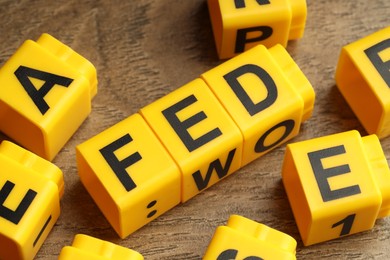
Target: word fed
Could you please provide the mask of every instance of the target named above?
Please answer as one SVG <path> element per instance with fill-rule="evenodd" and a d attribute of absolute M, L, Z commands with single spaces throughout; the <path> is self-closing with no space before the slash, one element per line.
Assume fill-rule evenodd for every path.
<path fill-rule="evenodd" d="M 357 131 L 350 131 L 287 145 L 282 172 L 282 178 L 297 225 L 304 244 L 309 245 L 351 234 L 371 229 L 374 225 L 376 219 L 390 215 L 390 172 L 386 158 L 376 135 L 361 137 Z"/>
<path fill-rule="evenodd" d="M 100 260 L 144 260 L 143 256 L 139 253 L 133 250 L 102 240 L 89 236 L 81 234 L 77 234 L 74 239 L 72 246 L 67 246 L 62 249 L 60 254 L 58 260 L 73 260 L 77 259 Z"/>
<path fill-rule="evenodd" d="M 339 59 L 335 77 L 338 88 L 366 130 L 370 134 L 375 134 L 382 138 L 390 135 L 390 37 L 390 26 L 362 39 L 343 47 Z"/>
<path fill-rule="evenodd" d="M 0 130 L 21 145 L 45 159 L 52 160 L 78 128 L 91 111 L 91 100 L 97 91 L 97 79 L 95 67 L 84 58 L 48 34 L 43 34 L 36 42 L 28 40 L 19 48 L 0 70 L 0 80 L 2 87 L 0 91 Z"/>
<path fill-rule="evenodd" d="M 298 39 L 303 36 L 307 13 L 306 0 L 275 0 L 271 1 L 267 0 L 208 0 L 208 5 L 217 51 L 220 59 L 230 58 L 251 48 L 259 44 L 264 45 L 269 48 L 276 44 L 280 44 L 286 47 L 288 40 Z"/>
<path fill-rule="evenodd" d="M 60 169 L 48 161 L 8 141 L 3 141 L 0 146 L 0 227 L 0 259 L 33 259 L 54 225 L 58 218 L 60 213 L 60 200 L 64 191 L 64 186 L 63 175 Z"/>
<path fill-rule="evenodd" d="M 196 79 L 142 109 L 138 112 L 76 147 L 78 171 L 82 182 L 94 200 L 120 237 L 125 237 L 181 202 L 186 201 L 253 160 L 298 134 L 301 123 L 310 117 L 314 102 L 314 92 L 309 82 L 283 47 L 279 44 L 269 50 L 260 45 L 201 75 L 201 78 Z"/>
<path fill-rule="evenodd" d="M 237 215 L 231 215 L 226 226 L 219 226 L 216 230 L 203 258 L 203 260 L 226 260 L 237 259 L 258 260 L 269 259 L 292 260 L 296 260 L 296 247 L 297 243 L 294 238 L 286 234 L 262 224 L 256 222 L 247 218 Z"/>

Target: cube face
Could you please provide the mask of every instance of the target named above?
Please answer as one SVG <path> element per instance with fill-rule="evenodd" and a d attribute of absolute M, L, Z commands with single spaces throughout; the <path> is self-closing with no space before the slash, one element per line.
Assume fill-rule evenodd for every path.
<path fill-rule="evenodd" d="M 296 39 L 302 37 L 306 19 L 306 4 L 305 0 L 292 1 L 288 0 L 264 1 L 256 0 L 223 1 L 225 0 L 208 0 L 208 4 L 213 30 L 215 40 L 219 57 L 223 59 L 232 57 L 249 49 L 259 44 L 271 47 L 276 44 L 281 44 L 286 47 L 288 39 Z"/>
<path fill-rule="evenodd" d="M 54 225 L 58 218 L 60 213 L 59 198 L 59 187 L 45 176 L 40 173 L 27 168 L 16 160 L 14 160 L 2 152 L 0 152 L 0 159 L 2 167 L 0 177 L 0 259 L 33 259 Z M 24 157 L 23 159 L 29 164 L 35 160 L 40 160 L 32 157 Z"/>
<path fill-rule="evenodd" d="M 0 70 L 0 79 L 4 87 L 0 91 L 0 118 L 2 122 L 0 130 L 15 140 L 20 144 L 44 158 L 51 160 L 58 152 L 77 129 L 90 112 L 92 95 L 96 94 L 96 71 L 91 64 L 69 48 L 50 36 L 45 35 L 36 42 L 28 40 L 22 45 Z M 52 48 L 68 48 L 64 54 L 59 49 L 54 54 Z M 81 72 L 77 70 L 77 65 L 83 67 Z M 71 61 L 66 60 L 68 57 L 75 59 Z M 91 82 L 92 77 L 95 77 L 95 81 Z"/>
<path fill-rule="evenodd" d="M 181 176 L 178 167 L 144 120 L 139 114 L 135 114 L 106 130 L 77 147 L 77 160 L 80 178 L 86 188 L 103 213 L 119 235 L 123 238 L 178 204 L 180 200 Z"/>
<path fill-rule="evenodd" d="M 390 49 L 390 26 L 384 29 L 343 47 L 340 55 L 335 77 L 338 88 L 366 130 L 370 134 L 376 134 L 381 138 L 390 135 L 390 75 L 389 71 Z M 364 109 L 369 106 L 371 109 Z"/>
<path fill-rule="evenodd" d="M 196 79 L 164 97 L 145 107 L 140 110 L 145 119 L 153 129 L 179 166 L 183 175 L 182 180 L 182 202 L 186 201 L 200 192 L 241 167 L 242 145 L 242 135 L 237 127 L 207 86 L 201 79 Z"/>
<path fill-rule="evenodd" d="M 144 259 L 142 255 L 135 251 L 124 247 L 119 246 L 115 244 L 86 235 L 80 234 L 76 235 L 74 240 L 72 246 L 68 246 L 63 248 L 60 253 L 59 260 L 87 259 L 94 260 L 107 260 L 111 259 L 113 260 L 117 259 L 128 260 L 142 260 Z"/>
<path fill-rule="evenodd" d="M 310 117 L 314 102 L 314 91 L 310 84 L 282 46 L 278 45 L 268 50 L 263 46 L 256 47 L 218 66 L 203 74 L 202 77 L 207 83 L 239 127 L 244 137 L 243 165 L 247 164 L 265 153 L 290 139 L 298 134 L 302 122 Z"/>
<path fill-rule="evenodd" d="M 229 218 L 228 225 L 218 227 L 203 258 L 204 260 L 219 259 L 280 259 L 291 260 L 296 259 L 295 255 L 296 241 L 288 235 L 268 227 L 264 225 L 237 215 L 234 215 Z"/>
<path fill-rule="evenodd" d="M 380 187 L 376 175 L 389 174 L 387 163 L 383 164 L 386 160 L 380 147 L 378 139 L 373 136 L 361 138 L 357 131 L 351 131 L 301 142 L 288 145 L 286 151 L 283 167 L 282 178 L 304 245 L 309 245 L 351 234 L 371 229 L 382 207 L 382 201 L 387 201 L 386 195 L 381 192 L 385 189 Z M 376 159 L 372 160 L 366 153 L 371 152 Z M 390 181 L 388 176 L 386 182 Z"/>

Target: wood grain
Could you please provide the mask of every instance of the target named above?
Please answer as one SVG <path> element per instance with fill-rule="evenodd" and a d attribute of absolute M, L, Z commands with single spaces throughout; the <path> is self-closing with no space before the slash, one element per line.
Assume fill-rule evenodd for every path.
<path fill-rule="evenodd" d="M 378 220 L 374 228 L 370 231 L 307 247 L 303 247 L 281 180 L 281 167 L 285 149 L 284 145 L 251 163 L 223 181 L 203 192 L 189 201 L 176 207 L 123 240 L 118 237 L 85 190 L 78 177 L 75 158 L 75 146 L 131 115 L 144 106 L 167 94 L 221 63 L 217 58 L 207 7 L 205 0 L 194 0 L 178 1 L 171 0 L 103 1 L 87 1 L 65 0 L 55 1 L 1 0 L 0 5 L 0 64 L 4 63 L 25 39 L 37 39 L 41 33 L 48 32 L 90 60 L 98 70 L 98 95 L 94 98 L 92 113 L 53 161 L 64 171 L 66 189 L 61 204 L 62 212 L 60 218 L 37 255 L 35 259 L 56 259 L 62 247 L 71 244 L 75 234 L 84 233 L 125 246 L 140 252 L 147 259 L 201 259 L 217 226 L 224 225 L 231 214 L 240 214 L 292 235 L 298 242 L 297 259 L 390 259 L 390 218 Z M 390 21 L 390 2 L 386 0 L 367 1 L 363 0 L 348 1 L 336 0 L 308 0 L 308 17 L 304 38 L 290 42 L 287 49 L 311 82 L 317 94 L 313 117 L 302 126 L 301 133 L 292 142 L 354 129 L 365 132 L 335 86 L 334 75 L 341 47 L 389 25 Z M 390 156 L 390 138 L 381 140 L 385 154 Z"/>

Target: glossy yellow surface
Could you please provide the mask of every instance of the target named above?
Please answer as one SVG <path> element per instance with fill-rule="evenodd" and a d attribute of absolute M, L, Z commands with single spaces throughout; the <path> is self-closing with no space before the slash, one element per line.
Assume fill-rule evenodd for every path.
<path fill-rule="evenodd" d="M 297 244 L 294 238 L 286 234 L 262 224 L 256 222 L 247 218 L 237 215 L 232 215 L 229 219 L 227 225 L 218 227 L 211 241 L 203 258 L 204 260 L 227 259 L 270 259 L 291 260 L 296 259 L 295 253 Z"/>
<path fill-rule="evenodd" d="M 0 228 L 0 259 L 33 259 L 54 225 L 58 218 L 60 213 L 60 198 L 63 192 L 63 188 L 64 184 L 62 172 L 56 166 L 34 154 L 8 141 L 3 141 L 0 147 Z"/>
<path fill-rule="evenodd" d="M 85 142 L 77 146 L 76 156 L 80 179 L 103 213 L 119 235 L 124 238 L 133 232 L 173 207 L 180 203 L 181 183 L 181 176 L 178 167 L 142 117 L 138 114 L 134 114 Z"/>
<path fill-rule="evenodd" d="M 44 34 L 36 41 L 26 40 L 0 70 L 0 82 L 4 87 L 0 91 L 0 130 L 21 145 L 48 160 L 52 160 L 89 114 L 91 109 L 91 100 L 97 90 L 97 82 L 96 71 L 93 65 L 70 48 L 48 34 Z"/>
<path fill-rule="evenodd" d="M 260 45 L 206 72 L 202 76 L 222 104 L 239 127 L 244 137 L 243 166 L 267 152 L 290 139 L 298 134 L 301 123 L 311 116 L 314 104 L 315 94 L 310 83 L 285 49 L 279 44 L 267 50 L 264 46 Z"/>
<path fill-rule="evenodd" d="M 307 13 L 306 0 L 275 0 L 271 1 L 263 0 L 228 0 L 208 0 L 208 5 L 216 46 L 220 59 L 230 58 L 259 44 L 265 45 L 267 47 L 271 47 L 277 44 L 281 44 L 286 48 L 288 40 L 298 39 L 302 37 L 304 31 Z"/>
<path fill-rule="evenodd" d="M 74 240 L 72 246 L 67 246 L 62 249 L 60 254 L 58 260 L 75 260 L 77 259 L 92 260 L 144 260 L 143 256 L 139 253 L 133 250 L 102 240 L 89 236 L 81 234 L 76 235 Z"/>
<path fill-rule="evenodd" d="M 287 145 L 283 166 L 282 175 L 283 183 L 287 193 L 290 204 L 304 244 L 309 245 L 337 238 L 343 236 L 371 229 L 374 225 L 376 219 L 390 214 L 390 173 L 386 159 L 378 139 L 375 135 L 361 137 L 357 130 L 317 138 Z"/>
<path fill-rule="evenodd" d="M 375 134 L 382 138 L 390 135 L 390 65 L 390 27 L 381 30 L 343 47 L 341 51 L 336 71 L 336 81 L 338 88 L 365 129 L 370 134 Z"/>
<path fill-rule="evenodd" d="M 204 189 L 219 181 L 241 167 L 242 147 L 242 136 L 238 128 L 202 79 L 196 79 L 147 106 L 141 109 L 141 113 L 179 166 L 182 173 L 182 203 L 196 195 Z M 216 172 L 215 168 L 220 168 L 224 169 Z"/>

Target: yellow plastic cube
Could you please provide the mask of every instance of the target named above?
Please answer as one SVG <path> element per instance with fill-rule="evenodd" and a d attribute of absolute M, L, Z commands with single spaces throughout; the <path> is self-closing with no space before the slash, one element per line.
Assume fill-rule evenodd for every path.
<path fill-rule="evenodd" d="M 186 201 L 213 184 L 232 173 L 241 167 L 242 145 L 242 136 L 238 128 L 208 87 L 203 80 L 197 79 L 141 109 L 141 113 L 179 166 L 182 173 L 182 202 Z"/>
<path fill-rule="evenodd" d="M 58 218 L 60 213 L 60 197 L 62 196 L 64 187 L 63 176 L 61 170 L 53 164 L 22 148 L 8 141 L 3 141 L 0 147 L 0 163 L 1 167 L 0 172 L 0 259 L 33 259 L 54 225 Z"/>
<path fill-rule="evenodd" d="M 247 218 L 237 215 L 232 215 L 229 219 L 227 225 L 218 227 L 211 241 L 203 258 L 204 260 L 227 259 L 267 259 L 290 260 L 296 259 L 295 253 L 297 244 L 294 238 L 286 234 L 262 224 L 256 222 Z"/>
<path fill-rule="evenodd" d="M 307 13 L 306 0 L 275 0 L 271 1 L 265 0 L 208 0 L 208 5 L 216 46 L 220 59 L 230 58 L 251 48 L 261 43 L 267 47 L 271 47 L 276 44 L 281 44 L 286 48 L 288 40 L 298 39 L 303 36 Z"/>
<path fill-rule="evenodd" d="M 338 88 L 361 123 L 369 134 L 376 134 L 380 138 L 386 137 L 390 135 L 390 26 L 357 41 L 347 45 L 342 48 L 337 67 L 335 77 Z"/>
<path fill-rule="evenodd" d="M 301 123 L 310 117 L 313 109 L 315 96 L 314 91 L 310 83 L 285 49 L 279 44 L 267 50 L 264 46 L 260 45 L 208 71 L 201 76 L 212 90 L 239 127 L 244 137 L 243 160 L 242 164 L 245 165 L 267 152 L 297 135 L 299 131 Z"/>
<path fill-rule="evenodd" d="M 133 232 L 151 221 L 168 210 L 180 203 L 181 181 L 181 175 L 178 167 L 142 117 L 138 113 L 131 116 L 76 147 L 76 155 L 80 179 L 98 206 L 120 237 L 124 238 Z"/>
<path fill-rule="evenodd" d="M 102 240 L 89 236 L 81 234 L 77 234 L 71 246 L 67 246 L 62 249 L 60 254 L 58 260 L 74 260 L 78 259 L 97 260 L 144 260 L 143 256 L 139 253 L 133 250 Z"/>
<path fill-rule="evenodd" d="M 32 151 L 45 159 L 52 160 L 89 114 L 91 109 L 91 100 L 97 90 L 97 83 L 96 70 L 91 63 L 68 47 L 48 34 L 43 34 L 36 42 L 28 40 L 19 48 L 0 70 L 0 84 L 5 87 L 0 88 L 0 130 L 24 147 Z"/>
<path fill-rule="evenodd" d="M 300 234 L 305 245 L 309 245 L 337 238 L 343 236 L 371 229 L 374 225 L 376 219 L 390 215 L 390 172 L 386 158 L 376 135 L 361 137 L 357 130 L 341 133 L 313 139 L 287 145 L 283 166 L 282 175 L 283 182 Z"/>

